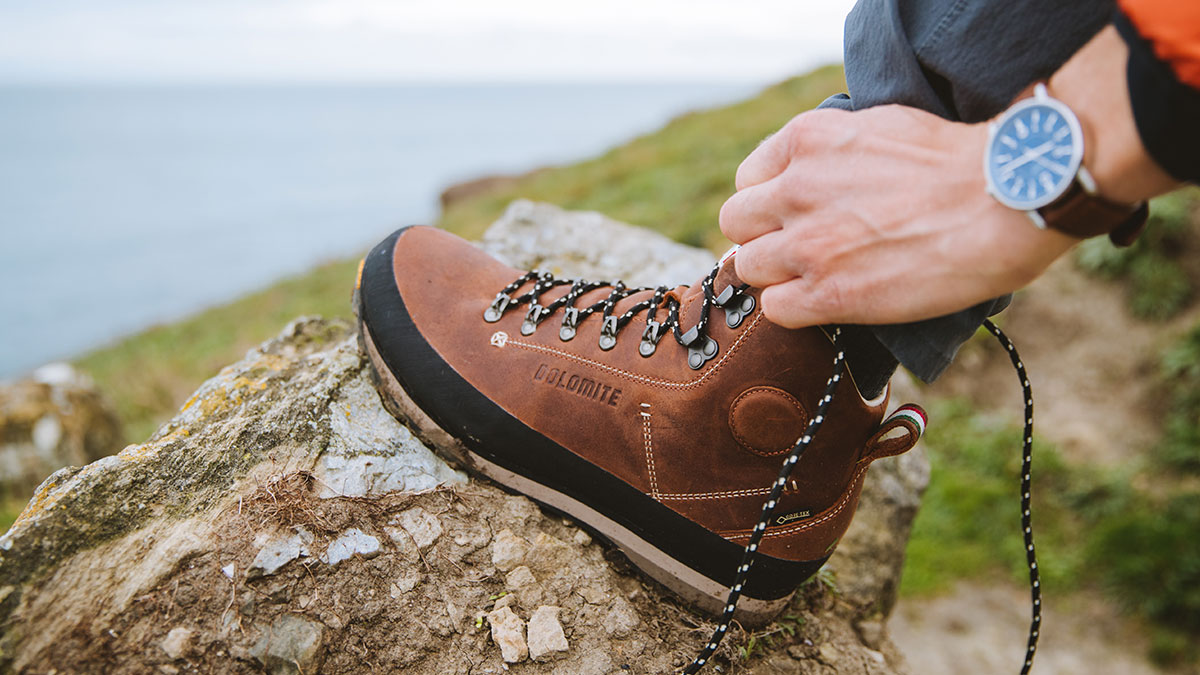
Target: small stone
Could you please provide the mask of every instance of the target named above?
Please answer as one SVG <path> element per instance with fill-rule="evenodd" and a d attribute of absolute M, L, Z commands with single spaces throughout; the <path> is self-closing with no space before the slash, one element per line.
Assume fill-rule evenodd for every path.
<path fill-rule="evenodd" d="M 367 534 L 356 528 L 350 528 L 344 532 L 329 545 L 325 553 L 320 557 L 321 561 L 331 565 L 335 565 L 357 554 L 367 557 L 372 557 L 380 553 L 380 541 L 375 537 Z"/>
<path fill-rule="evenodd" d="M 505 607 L 512 607 L 517 605 L 517 596 L 513 593 L 507 593 L 496 600 L 493 605 L 493 609 L 499 609 Z"/>
<path fill-rule="evenodd" d="M 640 623 L 640 618 L 635 608 L 628 601 L 618 596 L 605 616 L 603 623 L 606 632 L 610 635 L 617 638 L 625 637 L 633 633 Z"/>
<path fill-rule="evenodd" d="M 540 606 L 533 612 L 528 623 L 527 632 L 527 639 L 530 656 L 534 661 L 547 661 L 558 657 L 567 651 L 569 646 L 558 618 L 559 608 L 552 606 Z"/>
<path fill-rule="evenodd" d="M 189 652 L 191 648 L 191 640 L 195 633 L 193 629 L 180 626 L 172 629 L 166 636 L 160 644 L 161 649 L 165 652 L 170 659 L 175 660 L 185 657 Z"/>
<path fill-rule="evenodd" d="M 529 549 L 528 543 L 507 528 L 497 533 L 492 544 L 492 562 L 500 571 L 507 572 L 521 564 Z"/>
<path fill-rule="evenodd" d="M 580 546 L 588 546 L 592 541 L 591 536 L 586 532 L 582 530 L 577 530 L 573 537 L 573 541 Z"/>
<path fill-rule="evenodd" d="M 289 562 L 297 558 L 311 555 L 308 547 L 313 540 L 313 536 L 304 526 L 296 526 L 293 531 L 275 535 L 268 538 L 251 564 L 249 570 L 260 571 L 265 575 L 272 575 Z"/>
<path fill-rule="evenodd" d="M 508 591 L 515 591 L 538 582 L 529 567 L 525 566 L 520 566 L 507 573 L 505 580 L 505 586 Z"/>
<path fill-rule="evenodd" d="M 233 579 L 235 574 L 236 567 L 235 563 L 231 563 L 221 568 L 221 570 L 229 579 Z"/>
<path fill-rule="evenodd" d="M 508 607 L 504 607 L 498 610 L 494 610 L 487 615 L 488 621 L 491 627 L 491 638 L 500 648 L 503 661 L 507 663 L 516 663 L 525 659 L 528 655 L 528 647 L 526 643 L 524 632 L 525 625 L 518 616 Z"/>
<path fill-rule="evenodd" d="M 395 533 L 389 532 L 393 539 L 411 536 L 412 540 L 422 550 L 426 549 L 434 543 L 443 532 L 440 520 L 420 507 L 415 507 L 400 513 L 391 520 L 390 524 L 399 526 L 404 531 Z"/>
<path fill-rule="evenodd" d="M 310 673 L 317 672 L 322 654 L 323 630 L 319 624 L 293 614 L 286 614 L 278 616 L 251 649 L 251 654 L 273 673 Z"/>

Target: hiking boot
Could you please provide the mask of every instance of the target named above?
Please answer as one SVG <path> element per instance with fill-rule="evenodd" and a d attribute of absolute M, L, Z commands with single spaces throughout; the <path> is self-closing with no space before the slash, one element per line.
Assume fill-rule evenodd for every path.
<path fill-rule="evenodd" d="M 355 294 L 363 347 L 386 407 L 439 453 L 465 468 L 571 516 L 618 546 L 635 565 L 700 609 L 720 614 L 768 495 L 826 388 L 837 353 L 826 332 L 817 328 L 790 330 L 771 324 L 758 309 L 758 291 L 741 284 L 729 259 L 694 286 L 633 290 L 620 283 L 556 279 L 550 274 L 509 268 L 462 239 L 436 229 L 415 226 L 396 232 L 373 249 L 363 261 Z M 911 449 L 923 429 L 923 412 L 910 407 L 882 422 L 888 392 L 865 401 L 849 379 L 829 404 L 824 425 L 798 461 L 779 498 L 742 587 L 737 618 L 752 624 L 767 621 L 786 605 L 795 588 L 821 567 L 850 523 L 869 462 Z"/>

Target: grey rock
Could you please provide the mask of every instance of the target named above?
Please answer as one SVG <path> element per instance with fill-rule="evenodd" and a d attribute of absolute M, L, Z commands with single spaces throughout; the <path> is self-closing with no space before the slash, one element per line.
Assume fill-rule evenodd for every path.
<path fill-rule="evenodd" d="M 487 614 L 487 619 L 491 629 L 491 636 L 494 643 L 500 648 L 503 660 L 507 663 L 515 663 L 525 660 L 529 654 L 528 648 L 525 637 L 525 624 L 509 607 L 502 607 Z"/>
<path fill-rule="evenodd" d="M 322 654 L 323 629 L 320 624 L 293 614 L 283 614 L 274 621 L 249 652 L 272 673 L 278 675 L 291 675 L 295 673 L 314 673 L 320 667 Z"/>
<path fill-rule="evenodd" d="M 569 645 L 558 617 L 560 608 L 552 606 L 541 606 L 536 609 L 530 617 L 527 627 L 527 640 L 530 657 L 535 661 L 548 661 L 559 657 L 569 649 Z"/>
<path fill-rule="evenodd" d="M 566 636 L 563 632 L 563 624 L 558 622 L 558 608 L 547 605 L 542 605 L 529 616 L 529 624 L 526 628 L 527 638 L 529 645 L 529 657 L 537 661 L 550 661 L 563 655 L 570 647 L 566 642 Z"/>
<path fill-rule="evenodd" d="M 375 537 L 367 534 L 356 528 L 350 528 L 344 532 L 331 542 L 326 551 L 321 557 L 321 561 L 331 565 L 337 564 L 357 554 L 366 557 L 372 557 L 380 552 L 380 541 Z"/>
<path fill-rule="evenodd" d="M 648 286 L 690 284 L 708 272 L 717 259 L 707 251 L 680 244 L 662 235 L 619 222 L 595 212 L 567 211 L 549 204 L 518 200 L 509 205 L 503 216 L 487 230 L 480 243 L 481 248 L 513 266 L 524 269 L 542 268 L 559 276 L 595 279 L 621 279 L 632 286 Z"/>
<path fill-rule="evenodd" d="M 309 547 L 313 540 L 313 535 L 303 526 L 298 526 L 289 532 L 281 532 L 267 537 L 258 553 L 250 565 L 249 569 L 252 573 L 257 570 L 266 575 L 274 574 L 287 563 L 300 557 L 311 555 Z M 232 578 L 232 569 L 225 575 Z"/>
<path fill-rule="evenodd" d="M 123 433 L 114 409 L 89 378 L 64 362 L 41 367 L 26 377 L 12 382 L 0 382 L 0 486 L 9 491 L 27 494 L 50 474 L 66 466 L 80 466 L 118 451 L 122 443 Z"/>
<path fill-rule="evenodd" d="M 441 535 L 443 530 L 438 518 L 430 514 L 420 507 L 416 507 L 402 512 L 393 518 L 389 523 L 394 526 L 386 529 L 388 535 L 399 544 L 411 543 L 423 550 L 432 545 Z"/>

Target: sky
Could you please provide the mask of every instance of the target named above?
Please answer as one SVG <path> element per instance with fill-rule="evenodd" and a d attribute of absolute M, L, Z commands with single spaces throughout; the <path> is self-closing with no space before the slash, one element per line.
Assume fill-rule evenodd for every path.
<path fill-rule="evenodd" d="M 852 0 L 357 0 L 6 0 L 0 3 L 0 83 L 398 82 L 419 81 L 460 82 L 695 80 L 769 82 L 841 59 L 842 25 Z"/>

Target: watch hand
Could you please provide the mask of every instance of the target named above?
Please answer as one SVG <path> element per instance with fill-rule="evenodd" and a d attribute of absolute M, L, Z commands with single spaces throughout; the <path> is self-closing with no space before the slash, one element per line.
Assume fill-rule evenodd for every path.
<path fill-rule="evenodd" d="M 1008 174 L 1026 163 L 1040 157 L 1050 151 L 1056 144 L 1054 141 L 1049 141 L 1037 147 L 1027 150 L 1019 157 L 998 168 L 998 172 L 1002 175 Z"/>
<path fill-rule="evenodd" d="M 1033 160 L 1040 165 L 1056 173 L 1061 176 L 1068 174 L 1065 168 L 1048 161 L 1042 156 L 1037 156 Z"/>

